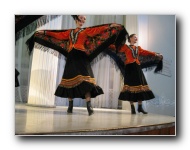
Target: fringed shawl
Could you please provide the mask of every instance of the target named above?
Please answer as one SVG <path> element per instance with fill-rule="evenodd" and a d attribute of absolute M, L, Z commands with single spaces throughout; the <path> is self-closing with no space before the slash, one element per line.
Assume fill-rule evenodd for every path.
<path fill-rule="evenodd" d="M 60 15 L 51 15 L 49 18 L 48 16 L 44 15 L 15 15 L 15 39 L 16 41 L 23 37 L 32 33 L 33 32 L 39 27 L 54 19 L 58 17 Z M 46 18 L 48 17 L 48 19 Z"/>
<path fill-rule="evenodd" d="M 102 32 L 101 33 L 91 37 L 91 36 L 88 37 L 84 40 L 86 40 L 84 44 L 86 51 L 85 50 L 86 53 L 89 57 L 90 61 L 91 61 L 100 53 L 104 50 L 111 44 L 113 44 L 118 48 L 123 44 L 121 43 L 125 43 L 127 36 L 128 38 L 128 33 L 124 27 L 122 25 L 118 27 L 112 27 L 106 29 Z M 54 37 L 47 35 L 45 35 L 43 31 L 50 31 L 48 30 L 44 30 L 41 32 L 36 31 L 33 35 L 26 43 L 27 44 L 29 49 L 29 53 L 31 53 L 34 47 L 34 44 L 35 42 L 40 44 L 41 45 L 42 45 L 41 49 L 44 50 L 43 46 L 46 47 L 51 48 L 59 52 L 65 56 L 67 57 L 69 44 L 70 41 L 68 40 L 63 40 L 59 38 Z M 69 31 L 67 30 L 51 30 L 51 32 L 64 34 L 65 33 Z M 108 26 L 108 24 L 104 24 L 102 25 L 89 27 L 88 26 L 88 31 L 98 27 L 100 28 L 104 26 Z M 87 28 L 86 28 L 83 28 L 84 33 Z M 72 29 L 68 29 L 71 31 L 72 31 Z"/>
<path fill-rule="evenodd" d="M 154 73 L 158 73 L 162 71 L 163 67 L 163 60 L 159 60 L 158 57 L 159 56 L 147 55 L 148 56 L 143 55 L 139 55 L 138 58 L 140 62 L 142 70 L 143 69 L 145 69 L 149 71 L 153 69 L 154 69 Z M 125 63 L 126 59 L 127 59 L 125 54 L 124 52 L 120 52 L 113 48 L 114 47 L 110 47 L 105 50 L 104 49 L 104 53 L 105 53 L 111 57 L 113 59 L 120 70 L 124 78 L 125 72 Z"/>

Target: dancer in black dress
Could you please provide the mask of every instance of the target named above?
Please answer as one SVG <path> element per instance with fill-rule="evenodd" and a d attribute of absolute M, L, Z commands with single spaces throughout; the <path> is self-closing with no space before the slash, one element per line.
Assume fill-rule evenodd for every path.
<path fill-rule="evenodd" d="M 140 61 L 139 60 L 139 56 L 150 56 L 154 57 L 156 56 L 158 60 L 162 60 L 163 58 L 164 57 L 160 54 L 146 50 L 142 49 L 140 46 L 136 46 L 134 45 L 137 41 L 138 39 L 136 34 L 133 34 L 129 36 L 128 40 L 130 44 L 131 45 L 123 45 L 119 51 L 122 52 L 124 52 L 126 56 L 125 66 L 124 85 L 124 86 L 119 96 L 119 100 L 128 101 L 130 101 L 131 107 L 131 114 L 136 114 L 135 108 L 134 106 L 134 102 L 138 102 L 138 110 L 139 114 L 141 111 L 143 114 L 147 114 L 146 110 L 145 112 L 142 106 L 142 101 L 147 100 L 153 99 L 154 98 L 154 94 L 153 93 L 149 87 L 146 80 L 142 70 Z"/>
<path fill-rule="evenodd" d="M 97 85 L 91 68 L 90 62 L 102 51 L 111 44 L 115 44 L 118 48 L 122 41 L 125 41 L 125 37 L 127 33 L 124 27 L 121 25 L 113 23 L 114 24 L 107 24 L 96 26 L 91 27 L 83 28 L 82 27 L 86 20 L 86 16 L 82 15 L 72 15 L 76 23 L 76 29 L 73 29 L 58 31 L 45 30 L 36 32 L 34 41 L 39 43 L 45 46 L 53 48 L 63 54 L 67 57 L 66 63 L 62 79 L 60 83 L 55 92 L 55 95 L 59 97 L 68 98 L 69 102 L 69 106 L 67 112 L 72 114 L 73 106 L 73 98 L 81 98 L 86 99 L 88 114 L 91 115 L 94 113 L 93 109 L 91 105 L 91 99 L 103 93 L 102 88 Z"/>

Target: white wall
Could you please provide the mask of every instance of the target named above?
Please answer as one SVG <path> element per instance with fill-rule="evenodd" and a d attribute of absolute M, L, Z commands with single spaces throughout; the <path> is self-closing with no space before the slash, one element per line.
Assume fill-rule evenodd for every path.
<path fill-rule="evenodd" d="M 176 54 L 176 43 L 175 39 L 176 33 L 176 24 L 175 15 L 148 15 L 148 46 L 147 44 L 148 49 L 157 52 L 162 53 L 164 57 L 164 64 L 163 62 L 164 67 L 163 74 L 154 74 L 153 71 L 146 73 L 147 77 L 147 81 L 150 87 L 155 95 L 155 99 L 146 102 L 146 106 L 149 113 L 150 112 L 160 114 L 175 116 L 176 93 L 175 85 L 176 85 Z"/>

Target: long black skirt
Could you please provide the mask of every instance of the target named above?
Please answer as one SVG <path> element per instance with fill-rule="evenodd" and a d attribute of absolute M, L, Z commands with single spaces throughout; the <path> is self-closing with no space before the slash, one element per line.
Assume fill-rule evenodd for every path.
<path fill-rule="evenodd" d="M 125 68 L 124 87 L 119 96 L 119 100 L 127 101 L 131 101 L 136 102 L 139 100 L 143 100 L 141 101 L 153 99 L 155 97 L 153 93 L 150 89 L 148 85 L 143 72 L 140 65 L 138 65 L 135 61 L 134 63 L 128 64 L 125 67 Z"/>
<path fill-rule="evenodd" d="M 101 88 L 97 85 L 96 85 L 94 77 L 90 63 L 88 57 L 85 52 L 79 51 L 81 50 L 72 49 L 68 54 L 66 63 L 62 79 L 61 83 L 60 83 L 55 92 L 55 95 L 59 97 L 68 98 L 85 98 L 85 94 L 89 92 L 90 92 L 91 96 L 91 98 L 93 98 L 101 94 L 104 94 L 102 88 Z"/>

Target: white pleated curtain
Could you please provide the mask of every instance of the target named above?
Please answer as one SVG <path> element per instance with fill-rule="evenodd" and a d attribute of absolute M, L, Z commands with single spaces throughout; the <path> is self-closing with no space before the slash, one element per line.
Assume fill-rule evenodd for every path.
<path fill-rule="evenodd" d="M 57 16 L 55 15 L 53 16 L 44 16 L 39 19 L 38 20 L 33 22 L 18 32 L 15 36 L 15 67 L 19 72 L 18 81 L 19 79 L 20 86 L 15 88 L 15 102 L 22 102 L 27 103 L 28 101 L 29 96 L 29 92 L 31 92 L 32 88 L 30 88 L 31 76 L 32 76 L 33 80 L 35 76 L 36 79 L 34 81 L 40 81 L 39 83 L 34 86 L 33 86 L 36 92 L 39 91 L 39 94 L 42 90 L 43 80 L 44 74 L 38 70 L 34 70 L 36 64 L 39 64 L 39 69 L 41 65 L 42 66 L 45 66 L 45 63 L 40 63 L 42 62 L 49 59 L 48 57 L 52 56 L 53 55 L 48 55 L 47 59 L 41 55 L 43 57 L 37 57 L 33 58 L 34 55 L 29 56 L 29 54 L 27 48 L 26 42 L 32 35 L 36 30 L 37 27 L 46 28 L 57 28 L 54 26 L 60 26 L 59 29 L 61 28 L 61 23 L 60 18 L 56 18 Z M 35 54 L 42 54 L 40 50 L 36 51 L 35 49 Z M 36 99 L 40 96 L 35 95 Z M 46 56 L 48 54 L 42 53 Z M 33 70 L 32 68 L 32 64 L 34 68 Z M 33 73 L 30 72 L 33 71 Z"/>
<path fill-rule="evenodd" d="M 55 107 L 55 98 L 54 94 L 56 87 L 57 71 L 58 67 L 57 66 L 59 58 L 58 59 L 59 53 L 49 48 L 49 52 L 45 52 L 40 50 L 39 48 L 35 47 L 33 51 L 33 58 L 32 62 L 31 73 L 29 89 L 28 103 L 29 105 L 33 105 L 51 107 Z M 47 16 L 46 19 L 47 19 L 47 23 L 43 25 L 43 21 L 39 20 L 37 24 L 37 30 L 49 29 L 50 30 L 55 29 L 60 30 L 61 28 L 62 19 L 60 16 L 52 20 L 51 21 L 51 16 Z M 55 53 L 51 55 L 51 51 Z"/>
<path fill-rule="evenodd" d="M 15 45 L 15 67 L 19 72 L 20 73 L 18 77 L 19 82 L 20 86 L 15 88 L 15 102 L 22 102 L 26 103 L 28 98 L 29 81 L 30 77 L 30 73 L 31 67 L 32 57 L 30 57 L 28 53 L 26 44 L 25 43 L 27 39 L 31 37 L 31 36 L 33 32 L 31 32 L 31 34 L 26 34 L 27 30 L 25 27 L 22 31 L 25 36 L 16 40 Z"/>
<path fill-rule="evenodd" d="M 62 98 L 54 96 L 54 92 L 61 80 L 64 71 L 65 63 L 65 57 L 60 54 L 53 55 L 35 48 L 33 52 L 32 56 L 29 57 L 26 48 L 25 41 L 34 33 L 32 33 L 19 40 L 16 43 L 16 54 L 15 58 L 16 66 L 21 74 L 19 78 L 21 85 L 18 89 L 25 89 L 23 90 L 18 90 L 17 95 L 16 101 L 20 101 L 29 103 L 30 105 L 47 106 L 47 107 L 64 105 L 63 106 L 69 105 L 67 98 Z M 108 56 L 104 57 L 97 62 L 92 65 L 93 72 L 97 83 L 104 90 L 104 94 L 92 99 L 92 103 L 93 107 L 100 108 L 118 108 L 118 98 L 123 82 L 120 75 L 120 71 L 117 70 Z M 74 28 L 76 27 L 71 15 L 61 15 L 56 18 L 50 21 L 51 16 L 46 16 L 46 24 L 42 25 L 43 22 L 38 18 L 38 26 L 37 30 L 42 30 L 46 29 L 55 30 Z M 87 15 L 87 19 L 84 27 L 102 24 L 107 23 L 117 23 L 124 24 L 125 18 L 121 15 Z M 74 99 L 74 106 L 86 106 L 85 100 L 78 98 Z M 22 93 L 25 93 L 25 96 L 22 96 Z M 24 69 L 26 71 L 20 71 Z M 22 83 L 25 82 L 25 85 Z"/>

